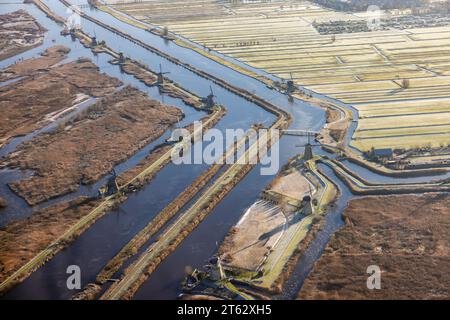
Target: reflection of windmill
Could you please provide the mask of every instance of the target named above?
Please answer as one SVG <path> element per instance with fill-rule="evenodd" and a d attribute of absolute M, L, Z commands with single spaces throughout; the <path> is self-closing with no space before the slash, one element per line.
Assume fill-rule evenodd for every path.
<path fill-rule="evenodd" d="M 158 92 L 159 92 L 161 100 L 162 103 L 165 104 L 165 96 L 163 92 L 162 93 L 161 88 L 159 88 Z"/>
<path fill-rule="evenodd" d="M 295 85 L 293 78 L 292 73 L 290 73 L 290 80 L 287 81 L 286 93 L 289 95 L 293 93 L 296 90 Z"/>
<path fill-rule="evenodd" d="M 119 52 L 118 64 L 119 63 L 121 65 L 125 63 L 126 61 L 125 57 L 123 53 L 124 52 Z"/>
<path fill-rule="evenodd" d="M 210 85 L 210 93 L 206 98 L 202 98 L 202 103 L 204 103 L 206 108 L 208 109 L 212 109 L 215 105 L 215 96 L 212 88 Z"/>
<path fill-rule="evenodd" d="M 157 75 L 157 84 L 159 85 L 163 85 L 164 83 L 164 76 L 165 74 L 169 74 L 171 72 L 163 72 L 161 63 L 160 65 L 160 71 Z"/>
<path fill-rule="evenodd" d="M 306 136 L 308 137 L 308 141 L 307 144 L 303 145 L 297 145 L 297 147 L 304 147 L 305 149 L 304 153 L 303 158 L 304 161 L 308 161 L 312 159 L 314 155 L 313 156 L 313 152 L 312 147 L 317 146 L 322 146 L 319 144 L 312 144 L 311 141 L 311 137 L 314 137 L 317 133 L 318 132 L 306 131 L 302 132 L 304 133 L 297 134 L 300 135 Z"/>
<path fill-rule="evenodd" d="M 309 193 L 309 195 L 304 196 L 303 201 L 303 212 L 305 215 L 309 215 L 313 214 L 314 211 L 312 201 L 312 195 L 311 186 L 308 181 Z"/>
<path fill-rule="evenodd" d="M 91 40 L 91 45 L 92 47 L 96 47 L 98 44 L 96 36 L 96 33 L 94 29 L 94 35 Z"/>
<path fill-rule="evenodd" d="M 115 169 L 113 168 L 111 172 L 111 176 L 108 180 L 107 184 L 108 190 L 108 195 L 111 195 L 116 193 L 119 191 L 119 187 L 117 181 L 117 175 Z"/>

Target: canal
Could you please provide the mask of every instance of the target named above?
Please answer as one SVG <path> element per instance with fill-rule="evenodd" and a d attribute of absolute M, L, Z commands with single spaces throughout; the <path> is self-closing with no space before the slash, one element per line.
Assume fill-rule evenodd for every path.
<path fill-rule="evenodd" d="M 66 268 L 70 265 L 79 265 L 82 271 L 82 286 L 94 281 L 97 274 L 106 263 L 143 227 L 206 169 L 208 165 L 179 165 L 169 164 L 143 189 L 129 197 L 127 201 L 99 220 L 70 245 L 5 296 L 6 299 L 69 299 L 75 292 L 66 289 Z M 219 204 L 207 218 L 183 241 L 176 251 L 165 259 L 135 295 L 135 299 L 173 299 L 178 296 L 186 265 L 196 268 L 203 266 L 215 252 L 229 230 L 258 198 L 262 190 L 275 177 L 260 175 L 261 165 L 257 165 Z M 293 119 L 291 129 L 320 130 L 325 123 L 325 111 L 297 99 L 291 101 L 283 94 L 254 79 L 211 60 L 191 50 L 176 45 L 146 31 L 127 24 L 104 12 L 87 8 L 85 13 L 134 37 L 198 69 L 214 75 L 233 85 L 255 93 L 260 97 L 290 113 Z M 208 95 L 211 85 L 219 102 L 227 107 L 227 113 L 215 127 L 221 130 L 237 128 L 248 129 L 256 122 L 269 127 L 276 117 L 256 105 L 228 91 L 211 81 L 201 77 L 180 65 L 171 62 L 152 52 L 105 29 L 82 17 L 81 24 L 83 31 L 96 36 L 99 41 L 104 40 L 109 47 L 147 65 L 154 70 L 158 70 L 160 64 L 169 73 L 167 77 L 199 96 Z M 90 58 L 99 66 L 100 70 L 148 93 L 150 97 L 181 108 L 186 116 L 177 126 L 183 126 L 201 118 L 204 114 L 190 108 L 179 100 L 160 94 L 157 88 L 149 88 L 131 76 L 121 73 L 119 68 L 109 63 L 110 57 L 105 54 L 95 55 L 78 42 L 60 35 L 61 28 L 33 5 L 19 4 L 0 4 L 0 14 L 24 8 L 49 30 L 42 46 L 1 62 L 0 67 L 3 68 L 21 59 L 35 57 L 46 48 L 59 43 L 70 48 L 69 61 L 83 56 Z M 343 225 L 341 215 L 352 195 L 327 167 L 322 167 L 341 188 L 341 195 L 336 205 L 326 218 L 325 228 L 313 242 L 287 282 L 286 289 L 279 298 L 293 298 L 333 233 Z M 14 202 L 13 210 L 1 214 L 0 226 L 14 219 L 25 218 L 34 212 L 23 201 L 7 190 L 6 183 L 23 177 L 23 172 L 0 171 L 0 195 Z M 285 136 L 279 142 L 281 167 L 293 156 L 304 150 L 296 145 L 304 144 L 306 139 L 301 137 Z M 170 135 L 172 129 L 116 168 L 120 172 L 132 167 Z M 91 186 L 81 186 L 79 191 L 54 200 L 52 203 L 85 194 L 92 194 L 104 183 L 104 179 Z M 60 1 L 46 0 L 48 7 L 58 15 L 67 17 L 70 13 Z M 21 141 L 15 140 L 0 150 L 0 156 L 12 152 Z M 389 181 L 366 171 L 355 165 L 352 169 L 368 177 L 385 182 Z M 322 153 L 321 149 L 315 148 L 315 152 Z M 74 5 L 82 2 L 73 0 Z M 31 135 L 22 139 L 32 139 Z"/>
<path fill-rule="evenodd" d="M 207 165 L 187 165 L 177 166 L 170 164 L 157 174 L 153 181 L 140 191 L 130 196 L 124 204 L 98 221 L 67 248 L 56 256 L 8 294 L 7 299 L 69 299 L 73 293 L 65 288 L 66 266 L 75 264 L 81 266 L 83 286 L 93 281 L 96 275 L 109 259 L 161 210 L 206 169 Z M 221 130 L 237 128 L 248 129 L 253 123 L 261 123 L 268 127 L 276 117 L 256 105 L 191 72 L 180 66 L 172 63 L 98 26 L 83 18 L 81 22 L 84 31 L 95 35 L 99 41 L 104 40 L 111 48 L 146 64 L 155 71 L 160 64 L 170 73 L 167 77 L 200 96 L 206 95 L 211 85 L 218 98 L 218 102 L 226 106 L 227 114 L 215 127 Z M 182 245 L 172 257 L 183 256 L 184 265 L 170 260 L 159 268 L 157 272 L 167 272 L 173 275 L 166 282 L 179 283 L 182 278 L 185 265 L 201 266 L 215 250 L 216 242 L 220 242 L 228 230 L 245 209 L 256 197 L 273 176 L 259 176 L 259 168 L 255 168 Z M 25 7 L 49 31 L 42 46 L 15 58 L 3 62 L 1 66 L 4 67 L 22 58 L 30 58 L 35 56 L 46 48 L 56 44 L 63 44 L 71 49 L 68 60 L 72 60 L 82 56 L 90 58 L 99 66 L 101 71 L 113 76 L 148 93 L 151 97 L 182 108 L 186 115 L 183 125 L 203 116 L 185 106 L 181 101 L 160 95 L 156 88 L 150 88 L 128 75 L 121 73 L 118 67 L 108 63 L 110 57 L 104 54 L 94 55 L 76 41 L 60 36 L 61 27 L 47 17 L 33 5 L 18 5 L 1 6 L 2 13 Z M 242 76 L 215 62 L 216 70 L 210 64 L 207 71 L 225 77 L 228 82 L 249 90 L 264 90 L 267 94 L 266 98 L 272 102 L 280 101 L 276 104 L 296 113 L 305 120 L 293 123 L 295 128 L 320 128 L 324 123 L 324 111 L 307 105 L 300 101 L 288 102 L 287 97 L 275 91 L 269 90 L 254 79 Z M 281 163 L 286 162 L 289 157 L 301 151 L 293 146 L 301 142 L 300 138 L 286 137 L 280 141 L 282 158 Z M 172 44 L 166 43 L 150 33 L 145 32 L 142 36 L 146 42 L 163 46 L 171 54 L 181 54 L 177 49 L 173 50 Z M 117 168 L 119 172 L 136 164 L 137 160 L 145 156 L 159 141 L 150 145 Z M 105 181 L 100 181 L 93 186 L 83 186 L 76 193 L 54 200 L 54 202 L 94 192 Z M 160 288 L 156 285 L 154 293 L 148 293 L 147 298 L 170 297 L 175 298 L 178 292 L 178 285 L 156 295 Z M 67 15 L 66 7 L 56 1 L 46 1 L 47 5 L 59 15 Z M 22 208 L 5 220 L 23 218 L 31 214 L 32 210 L 22 203 Z M 13 151 L 18 141 L 12 141 L 3 154 Z M 204 65 L 204 61 L 193 59 L 190 63 L 197 62 L 194 66 L 200 68 Z M 203 230 L 216 230 L 205 235 L 197 236 Z M 212 244 L 211 249 L 199 250 L 203 246 L 207 247 Z M 196 54 L 188 50 L 190 59 Z M 6 181 L 2 180 L 3 187 Z"/>

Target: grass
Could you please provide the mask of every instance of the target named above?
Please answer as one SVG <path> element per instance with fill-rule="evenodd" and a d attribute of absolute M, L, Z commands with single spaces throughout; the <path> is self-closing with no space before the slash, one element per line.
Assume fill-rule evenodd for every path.
<path fill-rule="evenodd" d="M 257 279 L 262 282 L 257 285 L 266 288 L 270 288 L 280 275 L 282 272 L 284 267 L 297 248 L 299 244 L 306 236 L 311 226 L 314 216 L 312 215 L 304 218 L 296 224 L 290 226 L 281 240 L 277 245 L 283 248 L 281 252 L 276 250 L 270 255 L 264 265 L 265 272 L 262 278 Z"/>

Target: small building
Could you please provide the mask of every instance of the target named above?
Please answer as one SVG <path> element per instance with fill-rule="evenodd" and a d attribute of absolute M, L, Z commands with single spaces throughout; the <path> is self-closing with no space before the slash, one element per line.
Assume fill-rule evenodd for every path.
<path fill-rule="evenodd" d="M 393 149 L 391 148 L 384 148 L 382 149 L 374 149 L 372 153 L 372 156 L 380 159 L 392 159 L 393 157 Z"/>

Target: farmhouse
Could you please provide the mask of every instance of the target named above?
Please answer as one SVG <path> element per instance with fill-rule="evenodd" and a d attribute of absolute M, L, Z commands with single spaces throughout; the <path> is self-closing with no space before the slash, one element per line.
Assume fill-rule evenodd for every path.
<path fill-rule="evenodd" d="M 384 148 L 382 149 L 374 149 L 373 152 L 373 156 L 380 159 L 392 159 L 393 155 L 393 150 L 390 148 Z"/>

